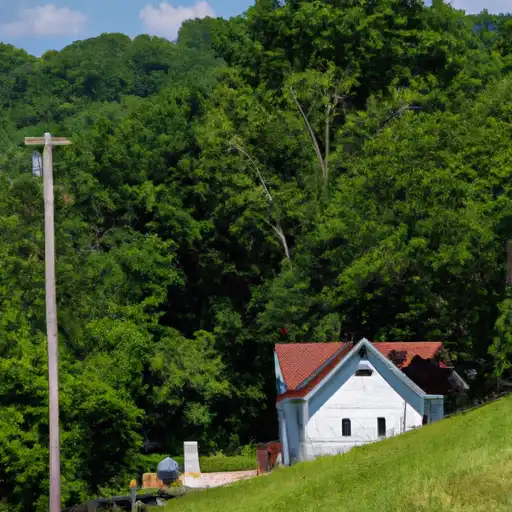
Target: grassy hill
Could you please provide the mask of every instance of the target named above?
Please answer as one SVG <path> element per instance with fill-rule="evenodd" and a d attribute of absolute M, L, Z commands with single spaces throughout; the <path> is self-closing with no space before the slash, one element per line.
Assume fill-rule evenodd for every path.
<path fill-rule="evenodd" d="M 324 511 L 333 510 L 368 511 L 461 512 L 476 511 L 495 512 L 512 510 L 512 397 L 507 397 L 489 405 L 460 416 L 444 420 L 440 422 L 389 440 L 355 449 L 345 455 L 325 458 L 276 471 L 271 474 L 227 487 L 195 493 L 169 503 L 167 512 L 204 511 L 212 512 L 247 511 Z"/>

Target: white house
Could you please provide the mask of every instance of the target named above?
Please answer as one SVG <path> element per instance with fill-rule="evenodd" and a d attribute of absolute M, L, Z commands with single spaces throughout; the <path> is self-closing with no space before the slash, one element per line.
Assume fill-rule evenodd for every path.
<path fill-rule="evenodd" d="M 394 342 L 372 343 L 363 338 L 359 343 L 302 343 L 278 344 L 275 348 L 275 367 L 277 390 L 277 407 L 283 463 L 287 465 L 293 462 L 313 459 L 318 456 L 345 452 L 355 446 L 393 436 L 444 418 L 444 393 L 454 389 L 465 390 L 469 387 L 455 372 L 444 356 L 443 342 Z"/>

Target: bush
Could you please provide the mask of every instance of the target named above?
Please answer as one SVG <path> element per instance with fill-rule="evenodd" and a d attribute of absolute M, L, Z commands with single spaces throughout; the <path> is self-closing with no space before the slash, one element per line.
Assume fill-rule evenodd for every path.
<path fill-rule="evenodd" d="M 223 455 L 212 455 L 214 456 L 200 457 L 200 467 L 202 472 L 207 473 L 220 472 L 237 471 L 252 470 L 257 468 L 257 461 L 256 456 L 248 455 L 227 456 Z"/>
<path fill-rule="evenodd" d="M 134 468 L 140 476 L 144 473 L 155 473 L 157 469 L 158 463 L 162 460 L 167 457 L 167 455 L 159 454 L 151 454 L 147 455 L 139 455 L 136 464 L 136 468 Z M 171 457 L 174 458 L 180 465 L 180 463 L 175 457 Z"/>
<path fill-rule="evenodd" d="M 255 450 L 251 448 L 247 449 L 243 448 L 240 455 L 231 456 L 227 456 L 222 453 L 208 456 L 200 456 L 200 467 L 202 472 L 207 473 L 217 472 L 240 471 L 256 469 L 257 463 Z M 140 455 L 137 462 L 136 470 L 140 479 L 143 473 L 155 473 L 159 462 L 169 455 L 164 454 L 153 454 L 149 455 Z M 180 456 L 171 456 L 178 464 L 181 472 L 184 472 L 184 458 L 181 454 Z"/>

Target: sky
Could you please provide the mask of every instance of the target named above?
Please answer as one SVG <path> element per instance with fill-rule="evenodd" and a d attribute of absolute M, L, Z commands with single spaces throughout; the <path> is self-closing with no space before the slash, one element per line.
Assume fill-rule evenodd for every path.
<path fill-rule="evenodd" d="M 174 40 L 182 22 L 187 19 L 211 16 L 221 16 L 226 18 L 243 13 L 255 0 L 0 0 L 0 41 L 12 44 L 38 56 L 51 49 L 59 50 L 73 41 L 99 35 L 105 32 L 121 32 L 133 37 L 142 33 L 161 36 Z M 453 6 L 474 13 L 486 8 L 491 12 L 504 12 L 512 10 L 512 0 L 451 0 Z"/>

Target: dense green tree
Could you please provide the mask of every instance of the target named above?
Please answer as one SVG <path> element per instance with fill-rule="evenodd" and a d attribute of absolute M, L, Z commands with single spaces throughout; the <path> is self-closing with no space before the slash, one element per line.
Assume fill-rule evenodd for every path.
<path fill-rule="evenodd" d="M 512 353 L 510 338 L 510 292 L 505 283 L 506 242 L 512 238 L 510 29 L 508 16 L 467 16 L 441 1 L 428 8 L 421 0 L 350 1 L 342 0 L 259 1 L 244 14 L 230 20 L 208 19 L 185 22 L 175 44 L 157 37 L 105 34 L 35 58 L 8 45 L 0 46 L 1 143 L 0 170 L 0 501 L 21 512 L 46 509 L 48 442 L 44 294 L 43 184 L 31 174 L 31 151 L 23 146 L 23 137 L 49 130 L 73 137 L 73 146 L 57 150 L 55 161 L 56 224 L 64 500 L 72 504 L 100 492 L 101 486 L 124 486 L 134 475 L 140 453 L 154 450 L 178 454 L 185 439 L 199 439 L 201 451 L 236 451 L 243 442 L 276 438 L 273 343 L 286 340 L 443 339 L 459 369 L 477 370 L 471 393 L 479 397 L 509 384 Z"/>

